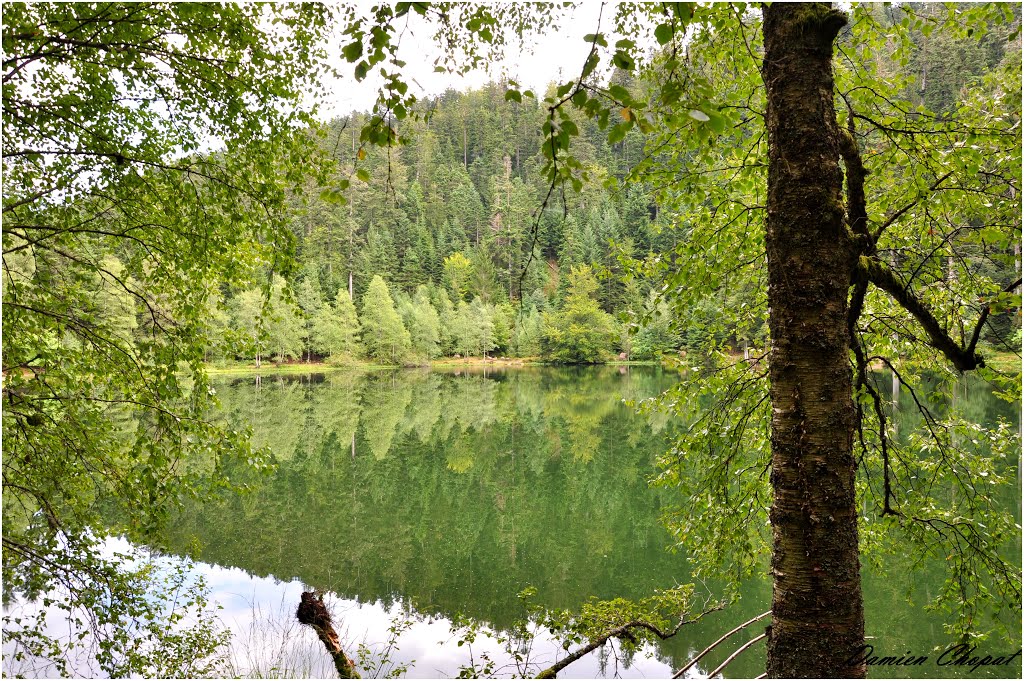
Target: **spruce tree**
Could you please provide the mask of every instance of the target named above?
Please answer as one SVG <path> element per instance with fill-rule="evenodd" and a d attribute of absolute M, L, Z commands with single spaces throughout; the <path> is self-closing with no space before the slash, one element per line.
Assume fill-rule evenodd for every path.
<path fill-rule="evenodd" d="M 406 324 L 410 334 L 412 350 L 418 355 L 428 359 L 436 357 L 440 354 L 440 319 L 438 313 L 430 302 L 427 287 L 422 284 L 417 290 L 415 298 L 408 305 L 409 313 Z"/>

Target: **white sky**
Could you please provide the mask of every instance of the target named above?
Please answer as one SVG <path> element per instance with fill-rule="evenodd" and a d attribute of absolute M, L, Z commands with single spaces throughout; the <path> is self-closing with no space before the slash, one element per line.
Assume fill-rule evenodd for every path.
<path fill-rule="evenodd" d="M 443 53 L 432 42 L 433 29 L 422 21 L 411 21 L 399 47 L 398 57 L 406 62 L 403 73 L 411 92 L 420 98 L 439 95 L 449 88 L 461 91 L 479 87 L 502 76 L 503 72 L 523 88 L 533 89 L 540 96 L 547 84 L 579 73 L 591 47 L 582 38 L 597 29 L 601 2 L 585 2 L 579 6 L 565 10 L 565 18 L 559 22 L 559 30 L 543 35 L 526 36 L 523 52 L 512 39 L 506 49 L 505 59 L 492 65 L 488 72 L 478 70 L 461 77 L 434 71 L 434 60 Z M 374 104 L 382 79 L 375 71 L 360 84 L 352 75 L 353 65 L 338 57 L 338 65 L 345 78 L 327 84 L 328 100 L 320 103 L 319 116 L 323 121 L 355 111 L 368 111 Z M 608 3 L 605 7 L 601 28 L 606 35 L 611 33 L 614 4 Z M 346 36 L 335 40 L 331 50 L 332 54 L 340 54 L 340 47 L 349 41 Z"/>

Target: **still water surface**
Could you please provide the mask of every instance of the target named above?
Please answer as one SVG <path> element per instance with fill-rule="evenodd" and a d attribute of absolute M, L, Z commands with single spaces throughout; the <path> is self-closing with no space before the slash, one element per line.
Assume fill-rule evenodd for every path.
<path fill-rule="evenodd" d="M 451 630 L 451 619 L 460 614 L 485 623 L 490 632 L 504 632 L 525 613 L 516 593 L 528 586 L 537 588 L 536 602 L 550 608 L 576 609 L 590 597 L 638 599 L 689 580 L 686 555 L 665 550 L 671 541 L 659 518 L 673 491 L 649 488 L 656 455 L 666 450 L 677 426 L 663 415 L 640 416 L 622 401 L 649 397 L 672 385 L 673 374 L 649 367 L 578 369 L 528 368 L 503 371 L 334 373 L 301 377 L 223 380 L 216 386 L 226 414 L 237 426 L 252 426 L 257 444 L 271 448 L 279 468 L 252 492 L 218 505 L 187 507 L 167 538 L 172 551 L 194 556 L 236 632 L 238 671 L 329 676 L 332 671 L 316 639 L 293 622 L 300 591 L 309 586 L 328 593 L 351 650 L 362 641 L 379 654 L 385 651 L 389 625 L 409 620 L 390 653 L 391 664 L 407 665 L 411 677 L 457 677 L 460 667 L 489 653 L 503 675 L 518 673 L 493 637 L 480 636 L 468 647 Z M 912 574 L 895 567 L 878 574 L 865 569 L 864 582 L 868 634 L 879 655 L 938 655 L 932 649 L 946 644 L 941 618 L 921 608 L 945 577 L 940 568 Z M 561 677 L 664 677 L 733 626 L 769 609 L 770 585 L 766 578 L 745 584 L 741 600 L 687 628 L 678 637 L 629 657 L 607 648 L 562 671 Z M 1019 407 L 1000 402 L 979 386 L 963 394 L 987 421 L 1002 416 L 1018 424 Z M 758 644 L 729 666 L 727 677 L 753 677 L 763 672 L 764 648 Z M 872 668 L 872 676 L 966 676 L 970 673 L 931 665 L 908 668 Z M 556 645 L 542 636 L 523 652 L 538 666 L 555 660 Z M 743 641 L 763 631 L 763 623 L 707 658 L 700 671 L 707 673 Z M 974 676 L 1021 676 L 1018 665 Z M 1007 492 L 1019 515 L 1019 491 Z"/>

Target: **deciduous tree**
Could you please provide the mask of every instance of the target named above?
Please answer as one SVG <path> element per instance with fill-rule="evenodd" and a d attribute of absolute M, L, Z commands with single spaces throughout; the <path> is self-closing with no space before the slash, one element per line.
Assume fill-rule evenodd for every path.
<path fill-rule="evenodd" d="M 295 132 L 314 121 L 302 101 L 315 88 L 324 58 L 319 40 L 327 23 L 323 7 L 308 5 L 255 6 L 178 4 L 39 3 L 3 5 L 3 266 L 4 476 L 3 580 L 7 593 L 40 593 L 55 583 L 100 577 L 105 570 L 92 538 L 102 533 L 94 499 L 103 498 L 118 506 L 125 523 L 111 530 L 138 537 L 155 529 L 181 495 L 205 493 L 200 481 L 181 474 L 180 461 L 239 457 L 257 462 L 243 436 L 208 421 L 213 398 L 203 366 L 205 347 L 203 316 L 211 286 L 224 279 L 244 285 L 256 267 L 281 268 L 288 262 L 292 244 L 283 217 L 285 186 L 312 168 L 308 138 Z M 125 643 L 130 618 L 119 618 L 115 604 L 146 608 L 146 596 L 123 581 L 111 580 L 111 592 L 72 591 L 66 604 L 75 612 L 108 613 L 113 638 Z M 141 318 L 138 333 L 125 335 L 124 316 L 97 316 L 88 281 L 99 279 L 120 305 L 130 297 Z M 147 674 L 141 665 L 106 669 L 107 674 Z M 119 426 L 126 416 L 146 424 L 129 432 Z M 75 559 L 63 560 L 53 553 L 60 544 Z M 19 258 L 32 262 L 31 271 L 19 266 Z M 5 642 L 13 625 L 5 620 Z M 36 628 L 39 642 L 49 634 Z"/>

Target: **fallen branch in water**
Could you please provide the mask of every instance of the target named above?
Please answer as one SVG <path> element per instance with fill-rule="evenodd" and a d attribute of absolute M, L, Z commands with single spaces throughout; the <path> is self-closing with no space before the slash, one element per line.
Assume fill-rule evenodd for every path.
<path fill-rule="evenodd" d="M 339 678 L 349 679 L 360 678 L 353 661 L 342 650 L 339 637 L 333 626 L 330 614 L 323 602 L 323 596 L 316 597 L 314 592 L 303 592 L 296 614 L 298 622 L 311 626 L 333 659 Z"/>
<path fill-rule="evenodd" d="M 697 622 L 705 615 L 723 608 L 725 604 L 720 604 L 714 607 L 704 611 L 692 619 L 685 619 L 685 614 L 671 631 L 663 631 L 654 625 L 642 620 L 635 620 L 610 630 L 595 638 L 587 644 L 538 674 L 536 679 L 552 679 L 557 678 L 557 673 L 569 665 L 603 645 L 611 638 L 624 638 L 636 642 L 630 630 L 635 629 L 643 629 L 651 632 L 663 640 L 670 638 L 676 635 L 683 626 Z"/>
<path fill-rule="evenodd" d="M 673 675 L 673 679 L 683 678 L 686 672 L 698 662 L 707 654 L 728 638 L 753 623 L 770 615 L 771 611 L 769 610 L 741 624 L 725 634 L 705 649 L 695 657 L 691 659 L 689 663 Z"/>

